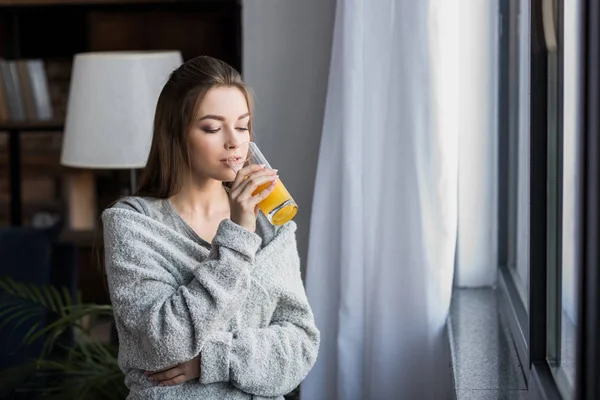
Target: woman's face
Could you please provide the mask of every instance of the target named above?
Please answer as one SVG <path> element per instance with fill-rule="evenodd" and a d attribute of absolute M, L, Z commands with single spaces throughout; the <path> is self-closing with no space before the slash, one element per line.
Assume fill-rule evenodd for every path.
<path fill-rule="evenodd" d="M 209 178 L 225 182 L 232 181 L 236 175 L 226 161 L 229 152 L 239 144 L 250 141 L 250 135 L 248 127 L 250 119 L 248 105 L 245 97 L 241 90 L 235 87 L 217 87 L 209 90 L 199 105 L 196 113 L 197 119 L 193 122 L 189 132 L 189 140 L 192 174 L 195 179 Z"/>

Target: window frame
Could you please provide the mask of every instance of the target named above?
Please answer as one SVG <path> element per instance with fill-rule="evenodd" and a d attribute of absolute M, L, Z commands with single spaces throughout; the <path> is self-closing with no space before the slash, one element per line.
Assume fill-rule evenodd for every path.
<path fill-rule="evenodd" d="M 516 262 L 516 205 L 518 201 L 515 196 L 518 172 L 508 166 L 518 164 L 518 156 L 515 143 L 518 139 L 519 123 L 508 124 L 505 120 L 512 119 L 517 119 L 520 108 L 518 104 L 510 104 L 511 101 L 519 100 L 518 95 L 514 96 L 515 91 L 512 84 L 514 79 L 519 80 L 519 54 L 517 42 L 521 36 L 508 31 L 513 23 L 519 28 L 518 13 L 523 2 L 532 7 L 528 0 L 500 0 L 499 7 L 501 22 L 501 38 L 499 60 L 499 82 L 498 101 L 499 111 L 498 130 L 499 134 L 498 143 L 500 155 L 499 159 L 498 176 L 499 192 L 500 196 L 498 214 L 499 237 L 498 248 L 498 293 L 501 312 L 505 315 L 516 347 L 519 358 L 524 365 L 529 365 L 529 329 L 528 312 L 514 278 L 514 272 L 510 270 Z"/>
<path fill-rule="evenodd" d="M 580 268 L 578 307 L 577 361 L 576 382 L 576 399 L 593 400 L 600 398 L 600 381 L 596 378 L 600 370 L 600 344 L 597 339 L 600 334 L 600 254 L 598 243 L 600 243 L 600 108 L 600 3 L 596 0 L 582 0 L 583 25 L 582 70 L 583 80 L 581 94 L 582 108 L 583 158 L 583 180 L 581 202 L 583 213 L 581 233 L 582 235 L 579 264 Z"/>
<path fill-rule="evenodd" d="M 531 58 L 530 83 L 531 87 L 530 116 L 530 238 L 529 323 L 530 341 L 528 341 L 530 377 L 529 390 L 532 399 L 562 399 L 547 358 L 548 350 L 548 338 L 549 300 L 549 288 L 557 296 L 558 287 L 548 288 L 548 282 L 552 283 L 560 272 L 561 222 L 558 216 L 562 197 L 561 193 L 562 139 L 562 62 L 563 0 L 556 1 L 556 49 L 552 50 L 546 41 L 544 29 L 543 10 L 545 0 L 531 0 Z M 557 78 L 556 87 L 557 93 L 556 116 L 549 115 L 549 69 L 550 57 L 556 57 Z M 557 185 L 547 188 L 550 176 L 548 156 L 558 157 L 553 165 Z M 549 117 L 556 117 L 556 129 L 555 136 L 551 136 Z M 548 199 L 548 189 L 552 191 L 553 199 Z M 549 265 L 553 266 L 554 270 L 548 270 Z M 556 248 L 549 248 L 552 243 Z"/>

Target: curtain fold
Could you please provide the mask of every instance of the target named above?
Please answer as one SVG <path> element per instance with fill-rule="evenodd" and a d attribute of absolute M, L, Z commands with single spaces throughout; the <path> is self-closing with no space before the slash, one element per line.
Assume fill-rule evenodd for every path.
<path fill-rule="evenodd" d="M 338 0 L 325 115 L 314 193 L 306 277 L 306 289 L 322 338 L 318 361 L 300 389 L 302 400 L 419 399 L 451 399 L 453 395 L 447 340 L 444 329 L 451 295 L 457 232 L 458 148 L 456 93 L 455 49 L 451 48 L 453 29 L 441 21 L 457 20 L 447 0 L 415 1 L 411 0 L 351 1 Z M 448 11 L 451 17 L 440 17 Z"/>

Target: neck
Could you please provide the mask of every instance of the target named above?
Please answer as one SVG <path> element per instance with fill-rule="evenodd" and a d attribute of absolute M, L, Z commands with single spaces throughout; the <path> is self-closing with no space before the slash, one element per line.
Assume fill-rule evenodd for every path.
<path fill-rule="evenodd" d="M 217 214 L 221 214 L 229 211 L 228 195 L 223 187 L 222 182 L 217 180 L 208 179 L 194 180 L 185 179 L 184 184 L 179 192 L 171 197 L 170 200 L 177 210 L 183 215 L 201 215 L 205 217 L 209 217 Z"/>

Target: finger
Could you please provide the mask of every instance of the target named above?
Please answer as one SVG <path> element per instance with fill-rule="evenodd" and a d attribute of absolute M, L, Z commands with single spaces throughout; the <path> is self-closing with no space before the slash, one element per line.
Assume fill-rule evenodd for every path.
<path fill-rule="evenodd" d="M 265 199 L 272 193 L 275 188 L 277 183 L 277 179 L 275 179 L 271 184 L 260 192 L 253 196 L 252 197 L 250 201 L 253 206 L 255 206 L 259 203 Z"/>
<path fill-rule="evenodd" d="M 276 175 L 274 176 L 264 176 L 256 178 L 249 178 L 248 181 L 243 188 L 239 196 L 239 199 L 245 200 L 253 197 L 253 193 L 260 187 L 273 182 L 276 181 L 277 177 Z M 263 189 L 260 193 L 261 193 L 265 190 Z"/>
<path fill-rule="evenodd" d="M 275 177 L 277 173 L 277 170 L 270 169 L 254 172 L 247 176 L 247 179 L 243 180 L 236 188 L 232 187 L 230 191 L 230 197 L 233 199 L 238 198 L 248 185 L 252 182 L 258 182 L 258 186 L 267 182 Z M 265 178 L 266 180 L 262 179 Z"/>
<path fill-rule="evenodd" d="M 238 184 L 236 186 L 232 185 L 230 193 L 230 197 L 234 198 L 240 194 L 243 189 L 247 184 L 249 180 L 257 179 L 261 177 L 269 176 L 272 177 L 277 174 L 278 170 L 272 169 L 264 169 L 262 170 L 254 171 L 245 176 L 245 178 Z"/>
<path fill-rule="evenodd" d="M 182 369 L 178 366 L 167 370 L 163 371 L 152 374 L 149 375 L 150 378 L 155 381 L 162 381 L 174 378 L 182 373 Z"/>
<path fill-rule="evenodd" d="M 236 176 L 232 184 L 232 189 L 234 188 L 242 182 L 246 176 L 253 172 L 262 170 L 266 167 L 265 166 L 261 164 L 254 164 L 243 168 L 237 172 Z"/>
<path fill-rule="evenodd" d="M 267 169 L 253 172 L 246 176 L 246 179 L 241 182 L 235 189 L 237 192 L 241 192 L 248 182 L 255 181 L 264 177 L 268 177 L 273 178 L 277 175 L 278 170 L 270 169 Z M 233 189 L 232 192 L 233 195 Z"/>
<path fill-rule="evenodd" d="M 167 380 L 160 382 L 160 386 L 172 386 L 180 384 L 184 382 L 185 382 L 185 375 L 181 374 L 179 375 L 168 380 Z"/>
<path fill-rule="evenodd" d="M 265 167 L 265 169 L 257 171 L 252 172 L 247 175 L 248 178 L 255 178 L 265 176 L 273 176 L 277 174 L 278 170 L 274 169 L 266 169 Z"/>
<path fill-rule="evenodd" d="M 156 371 L 144 371 L 143 375 L 144 374 L 146 376 L 151 376 L 156 374 L 165 372 L 171 369 L 178 367 L 178 365 L 173 366 L 169 367 Z"/>
<path fill-rule="evenodd" d="M 145 370 L 144 375 L 148 376 L 151 375 L 158 373 L 165 372 L 171 369 L 179 367 L 179 364 L 178 364 L 167 367 L 160 370 L 154 371 L 146 371 Z"/>

